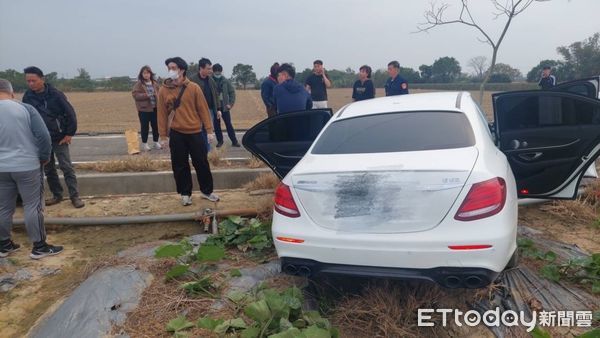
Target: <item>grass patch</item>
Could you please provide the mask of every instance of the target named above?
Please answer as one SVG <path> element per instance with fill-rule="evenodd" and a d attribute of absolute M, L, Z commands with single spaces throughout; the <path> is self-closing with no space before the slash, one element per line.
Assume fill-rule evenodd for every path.
<path fill-rule="evenodd" d="M 252 181 L 249 182 L 241 187 L 249 191 L 264 190 L 269 189 L 274 190 L 280 182 L 279 178 L 271 172 L 262 174 Z"/>

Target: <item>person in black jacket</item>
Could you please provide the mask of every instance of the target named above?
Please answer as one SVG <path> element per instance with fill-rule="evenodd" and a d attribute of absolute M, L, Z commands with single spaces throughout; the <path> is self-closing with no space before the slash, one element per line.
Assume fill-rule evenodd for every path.
<path fill-rule="evenodd" d="M 45 201 L 47 206 L 59 203 L 63 200 L 63 189 L 60 183 L 54 159 L 57 158 L 66 183 L 71 201 L 74 207 L 80 208 L 85 205 L 79 196 L 76 176 L 70 158 L 69 145 L 77 129 L 77 123 L 75 111 L 63 93 L 51 85 L 45 83 L 43 71 L 37 67 L 26 67 L 24 71 L 28 88 L 24 95 L 22 101 L 35 107 L 43 118 L 51 137 L 52 143 L 52 150 L 50 161 L 43 167 L 53 198 Z"/>
<path fill-rule="evenodd" d="M 556 79 L 554 75 L 551 75 L 551 67 L 549 66 L 543 66 L 542 76 L 539 82 L 538 81 L 538 86 L 543 90 L 548 90 L 556 86 Z"/>

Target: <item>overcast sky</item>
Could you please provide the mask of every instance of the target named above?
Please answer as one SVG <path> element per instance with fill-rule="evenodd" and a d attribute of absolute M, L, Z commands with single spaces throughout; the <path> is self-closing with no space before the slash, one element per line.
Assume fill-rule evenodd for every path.
<path fill-rule="evenodd" d="M 59 76 L 74 77 L 77 68 L 85 67 L 93 78 L 124 75 L 135 76 L 142 65 L 148 64 L 160 75 L 167 74 L 163 62 L 167 57 L 180 56 L 187 60 L 196 62 L 203 56 L 223 65 L 227 76 L 236 63 L 252 64 L 259 77 L 264 77 L 273 61 L 293 62 L 299 70 L 312 66 L 312 60 L 321 58 L 329 69 L 357 68 L 364 64 L 383 69 L 389 61 L 396 59 L 404 66 L 416 69 L 422 64 L 432 64 L 437 57 L 452 56 L 459 60 L 464 72 L 470 72 L 467 63 L 470 58 L 480 55 L 491 56 L 490 47 L 477 41 L 478 35 L 474 30 L 462 25 L 444 26 L 427 33 L 414 33 L 418 23 L 423 22 L 423 13 L 429 6 L 429 0 L 314 0 L 292 1 L 262 0 L 190 0 L 186 1 L 148 0 L 0 0 L 0 70 L 11 68 L 21 71 L 25 66 L 36 65 L 46 72 L 57 71 Z M 498 61 L 512 65 L 525 74 L 542 59 L 557 59 L 556 47 L 583 40 L 600 30 L 600 0 L 553 0 L 545 2 L 537 2 L 515 19 L 501 48 Z M 505 18 L 494 19 L 488 0 L 472 0 L 474 17 L 496 38 Z M 455 13 L 459 0 L 448 0 Z"/>

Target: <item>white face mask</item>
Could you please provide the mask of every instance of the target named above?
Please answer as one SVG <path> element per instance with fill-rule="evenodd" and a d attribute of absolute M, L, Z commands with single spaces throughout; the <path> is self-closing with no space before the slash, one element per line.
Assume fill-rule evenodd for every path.
<path fill-rule="evenodd" d="M 169 70 L 168 75 L 167 75 L 169 79 L 176 80 L 179 76 L 179 72 L 175 70 Z"/>

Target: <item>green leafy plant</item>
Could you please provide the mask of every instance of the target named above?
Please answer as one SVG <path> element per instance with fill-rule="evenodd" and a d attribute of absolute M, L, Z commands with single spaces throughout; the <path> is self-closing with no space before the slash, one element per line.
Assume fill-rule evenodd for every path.
<path fill-rule="evenodd" d="M 584 334 L 578 336 L 578 338 L 595 338 L 600 337 L 600 329 L 596 328 L 584 333 Z"/>
<path fill-rule="evenodd" d="M 206 243 L 227 248 L 236 248 L 243 252 L 247 252 L 256 257 L 262 257 L 267 251 L 273 247 L 270 225 L 263 223 L 257 219 L 249 219 L 235 216 L 229 217 L 222 221 L 218 226 L 219 233 L 209 237 Z"/>
<path fill-rule="evenodd" d="M 338 331 L 332 327 L 328 320 L 324 318 L 316 311 L 302 311 L 303 296 L 301 290 L 295 287 L 289 288 L 281 292 L 267 288 L 259 287 L 257 293 L 243 295 L 239 293 L 228 295 L 229 298 L 238 304 L 243 304 L 240 308 L 251 322 L 244 327 L 228 327 L 239 331 L 240 337 L 248 338 L 269 337 L 328 337 L 339 337 Z M 216 327 L 215 332 L 224 333 L 222 329 L 218 332 Z"/>
<path fill-rule="evenodd" d="M 187 320 L 185 316 L 182 315 L 178 317 L 169 321 L 166 327 L 167 332 L 172 332 L 177 333 L 180 331 L 182 331 L 195 326 L 195 324 Z"/>
<path fill-rule="evenodd" d="M 593 293 L 600 293 L 600 253 L 596 253 L 588 257 L 571 259 L 562 263 L 557 263 L 557 254 L 551 251 L 543 252 L 536 248 L 532 240 L 525 238 L 519 238 L 517 242 L 520 252 L 524 256 L 546 261 L 548 263 L 540 268 L 540 275 L 545 278 L 557 282 L 564 279 L 573 282 L 583 284 L 590 284 Z"/>
<path fill-rule="evenodd" d="M 167 244 L 160 247 L 155 251 L 155 257 L 168 258 L 174 258 L 178 263 L 166 273 L 166 278 L 176 280 L 185 276 L 191 278 L 192 280 L 180 284 L 180 288 L 186 291 L 189 296 L 204 296 L 217 297 L 219 287 L 214 284 L 210 276 L 205 276 L 206 271 L 210 269 L 213 264 L 221 260 L 225 255 L 225 251 L 222 247 L 212 244 L 203 244 L 196 252 L 189 241 L 183 240 L 176 244 Z"/>

